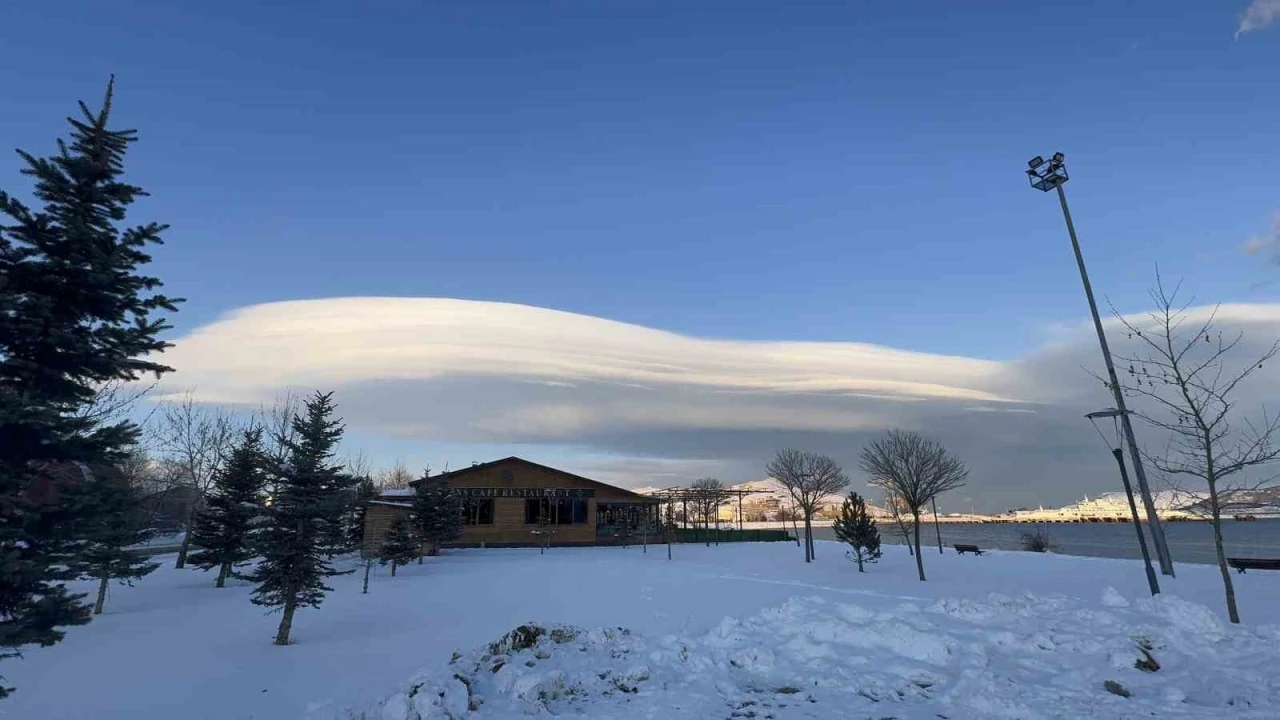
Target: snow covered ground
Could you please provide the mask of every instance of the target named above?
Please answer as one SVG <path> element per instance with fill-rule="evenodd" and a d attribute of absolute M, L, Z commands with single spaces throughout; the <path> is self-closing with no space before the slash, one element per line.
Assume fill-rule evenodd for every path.
<path fill-rule="evenodd" d="M 1274 718 L 1280 703 L 1280 572 L 1236 575 L 1244 627 L 1224 623 L 1216 567 L 1183 565 L 1162 598 L 1150 600 L 1139 564 L 1132 561 L 996 552 L 981 557 L 927 554 L 930 582 L 920 584 L 904 547 L 886 547 L 886 558 L 861 576 L 835 543 L 819 543 L 817 563 L 805 566 L 794 543 L 675 546 L 675 560 L 667 561 L 664 547 L 554 549 L 542 557 L 537 550 L 461 550 L 375 578 L 368 595 L 359 594 L 359 574 L 334 579 L 335 590 L 321 609 L 300 611 L 290 648 L 270 645 L 277 618 L 248 603 L 248 586 L 214 589 L 212 575 L 165 568 L 133 587 L 113 587 L 106 613 L 56 646 L 0 663 L 0 673 L 18 692 L 0 704 L 0 717 L 49 719 L 346 718 L 351 708 L 371 718 L 512 718 L 549 713 L 594 718 L 1124 718 L 1144 716 L 1191 718 Z M 1161 668 L 1153 673 L 1134 667 L 1148 653 Z M 1119 682 L 1129 699 L 1104 690 L 1106 681 Z M 496 642 L 524 622 L 536 628 Z"/>

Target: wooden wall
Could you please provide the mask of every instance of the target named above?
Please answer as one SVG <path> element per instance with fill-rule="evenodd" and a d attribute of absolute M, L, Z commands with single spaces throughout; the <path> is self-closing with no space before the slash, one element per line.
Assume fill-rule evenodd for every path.
<path fill-rule="evenodd" d="M 397 507 L 379 502 L 369 504 L 366 510 L 365 515 L 364 533 L 361 549 L 362 555 L 367 557 L 375 553 L 381 545 L 382 541 L 398 513 L 409 513 L 408 508 Z"/>
<path fill-rule="evenodd" d="M 594 497 L 588 499 L 586 524 L 551 526 L 553 544 L 587 544 L 596 542 L 596 502 L 636 502 L 644 499 L 634 493 L 559 471 L 514 459 L 459 470 L 448 475 L 449 485 L 460 488 L 570 488 L 594 490 Z M 525 524 L 525 498 L 499 498 L 494 498 L 494 522 L 490 525 L 464 525 L 458 544 L 536 545 L 541 539 L 531 534 L 537 526 Z M 364 552 L 371 552 L 379 545 L 397 512 L 408 512 L 408 510 L 374 502 L 366 514 Z"/>

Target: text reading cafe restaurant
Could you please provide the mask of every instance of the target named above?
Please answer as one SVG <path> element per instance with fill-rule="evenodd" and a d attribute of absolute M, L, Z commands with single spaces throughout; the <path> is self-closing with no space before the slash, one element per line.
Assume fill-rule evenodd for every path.
<path fill-rule="evenodd" d="M 548 539 L 551 545 L 586 545 L 618 542 L 620 536 L 654 532 L 659 522 L 659 500 L 514 456 L 433 476 L 430 481 L 446 482 L 461 494 L 463 519 L 461 539 L 445 546 L 488 546 L 505 547 L 537 545 Z M 367 553 L 377 548 L 397 515 L 410 512 L 414 489 L 384 491 L 366 510 L 364 548 Z"/>

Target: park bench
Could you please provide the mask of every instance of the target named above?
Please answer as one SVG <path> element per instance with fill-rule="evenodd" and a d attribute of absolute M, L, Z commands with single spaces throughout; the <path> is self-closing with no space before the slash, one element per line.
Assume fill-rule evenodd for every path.
<path fill-rule="evenodd" d="M 1229 566 L 1236 569 L 1240 574 L 1244 574 L 1247 569 L 1270 570 L 1280 570 L 1280 559 L 1242 558 L 1228 558 L 1227 562 Z"/>
<path fill-rule="evenodd" d="M 982 555 L 983 551 L 978 546 L 969 544 L 955 544 L 954 547 L 958 554 L 972 553 L 976 555 Z"/>

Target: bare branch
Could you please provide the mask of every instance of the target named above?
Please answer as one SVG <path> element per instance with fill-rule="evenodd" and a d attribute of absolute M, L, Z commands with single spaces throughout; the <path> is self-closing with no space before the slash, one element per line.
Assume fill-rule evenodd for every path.
<path fill-rule="evenodd" d="M 1280 447 L 1273 441 L 1280 430 L 1280 419 L 1270 417 L 1263 408 L 1260 422 L 1244 418 L 1233 427 L 1233 420 L 1237 415 L 1236 394 L 1242 383 L 1280 352 L 1279 340 L 1258 358 L 1243 367 L 1231 364 L 1233 353 L 1241 347 L 1243 333 L 1227 338 L 1213 328 L 1219 309 L 1213 308 L 1202 322 L 1190 324 L 1190 304 L 1178 306 L 1177 297 L 1181 283 L 1170 294 L 1157 273 L 1156 288 L 1150 293 L 1156 309 L 1151 316 L 1152 331 L 1143 330 L 1123 316 L 1117 316 L 1130 334 L 1143 340 L 1144 350 L 1127 359 L 1131 381 L 1123 386 L 1126 394 L 1147 400 L 1147 407 L 1135 408 L 1135 413 L 1147 423 L 1170 433 L 1163 454 L 1144 453 L 1153 468 L 1167 477 L 1187 476 L 1203 481 L 1204 489 L 1179 489 L 1186 511 L 1207 516 L 1213 524 L 1218 563 L 1224 586 L 1230 620 L 1240 622 L 1222 540 L 1221 514 L 1261 503 L 1252 493 L 1275 478 L 1274 473 L 1262 479 L 1250 471 L 1280 460 Z"/>
<path fill-rule="evenodd" d="M 941 493 L 964 486 L 969 473 L 963 462 L 949 453 L 943 445 L 936 440 L 912 431 L 892 430 L 862 450 L 859 468 L 869 475 L 872 484 L 882 488 L 905 503 L 906 509 L 915 515 Z"/>

